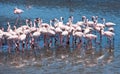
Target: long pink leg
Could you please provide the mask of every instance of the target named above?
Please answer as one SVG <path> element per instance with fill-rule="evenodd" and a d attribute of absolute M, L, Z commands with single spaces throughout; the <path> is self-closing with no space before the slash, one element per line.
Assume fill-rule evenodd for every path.
<path fill-rule="evenodd" d="M 63 35 L 59 34 L 60 38 L 60 43 L 62 46 L 62 36 Z"/>

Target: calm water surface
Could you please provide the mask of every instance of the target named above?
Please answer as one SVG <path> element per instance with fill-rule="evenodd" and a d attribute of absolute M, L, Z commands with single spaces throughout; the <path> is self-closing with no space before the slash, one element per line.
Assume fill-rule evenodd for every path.
<path fill-rule="evenodd" d="M 120 74 L 120 39 L 119 41 L 120 35 L 120 30 L 119 32 L 120 24 L 120 1 L 118 0 L 106 0 L 96 1 L 85 0 L 87 1 L 79 0 L 62 0 L 58 1 L 54 0 L 19 0 L 21 1 L 15 0 L 9 0 L 3 1 L 5 0 L 0 0 L 0 9 L 1 7 L 0 14 L 0 27 L 4 27 L 6 29 L 7 27 L 6 22 L 9 21 L 11 25 L 14 25 L 17 17 L 18 16 L 13 13 L 13 9 L 16 7 L 20 8 L 24 10 L 24 12 L 21 16 L 21 21 L 18 22 L 22 23 L 17 26 L 20 26 L 21 24 L 25 24 L 25 19 L 28 18 L 33 19 L 39 17 L 43 19 L 43 21 L 49 23 L 49 19 L 64 17 L 64 22 L 65 24 L 68 20 L 69 16 L 73 15 L 74 17 L 74 23 L 75 23 L 80 20 L 83 15 L 84 15 L 90 19 L 92 15 L 93 16 L 97 16 L 100 18 L 105 18 L 107 22 L 108 21 L 114 22 L 116 24 L 115 29 L 115 40 L 114 44 L 115 44 L 113 52 L 101 52 L 105 54 L 106 54 L 106 58 L 104 59 L 103 64 L 99 63 L 98 65 L 96 59 L 97 58 L 99 53 L 97 51 L 97 53 L 93 55 L 88 53 L 84 57 L 80 57 L 85 55 L 81 53 L 85 52 L 78 48 L 74 49 L 68 47 L 66 48 L 61 47 L 52 49 L 54 48 L 47 49 L 49 48 L 44 48 L 40 50 L 33 51 L 24 53 L 23 55 L 21 52 L 20 56 L 16 54 L 9 54 L 11 55 L 4 54 L 0 54 L 0 59 L 1 57 L 0 64 L 0 74 L 8 74 L 6 73 L 13 74 L 74 74 L 72 73 L 79 74 Z"/>

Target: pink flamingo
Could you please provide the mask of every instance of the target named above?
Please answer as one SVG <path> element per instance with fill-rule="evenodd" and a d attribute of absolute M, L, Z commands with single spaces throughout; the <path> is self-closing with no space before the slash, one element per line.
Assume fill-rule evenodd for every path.
<path fill-rule="evenodd" d="M 92 40 L 97 38 L 97 35 L 91 34 L 85 34 L 85 39 L 86 37 L 89 41 L 90 39 L 90 49 L 92 49 Z"/>
<path fill-rule="evenodd" d="M 26 34 L 24 33 L 19 36 L 19 41 L 22 41 L 22 52 L 24 52 L 25 44 Z"/>
<path fill-rule="evenodd" d="M 111 27 L 116 25 L 116 24 L 111 22 L 107 22 L 104 24 L 108 27 Z"/>
<path fill-rule="evenodd" d="M 36 30 L 32 35 L 37 46 L 39 39 L 39 38 L 41 34 L 40 30 L 38 29 L 40 28 L 37 28 L 37 32 Z"/>
<path fill-rule="evenodd" d="M 15 7 L 14 11 L 15 12 L 13 13 L 18 15 L 18 19 L 17 17 L 15 25 L 17 25 L 17 23 L 20 17 L 20 14 L 24 12 L 23 10 L 16 7 Z"/>
<path fill-rule="evenodd" d="M 114 35 L 116 34 L 110 31 L 107 31 L 101 30 L 102 35 L 106 36 L 107 38 L 107 42 L 108 40 L 111 48 L 112 42 L 114 46 Z M 111 50 L 110 49 L 110 51 L 111 51 Z"/>
<path fill-rule="evenodd" d="M 55 30 L 56 33 L 59 34 L 60 42 L 61 45 L 62 43 L 62 37 L 61 32 L 62 34 L 62 29 L 60 27 L 56 27 Z"/>

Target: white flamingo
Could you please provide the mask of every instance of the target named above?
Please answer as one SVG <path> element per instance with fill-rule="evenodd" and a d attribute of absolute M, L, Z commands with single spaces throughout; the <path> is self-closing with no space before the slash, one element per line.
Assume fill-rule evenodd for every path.
<path fill-rule="evenodd" d="M 109 45 L 110 44 L 111 47 L 112 40 L 112 38 L 114 43 L 114 35 L 116 34 L 110 31 L 107 31 L 101 30 L 102 35 L 106 36 L 109 42 L 110 41 Z"/>
<path fill-rule="evenodd" d="M 73 37 L 75 37 L 75 43 L 77 39 L 78 38 L 79 38 L 79 42 L 80 42 L 82 37 L 84 34 L 82 32 L 78 31 L 73 31 L 73 35 L 72 33 Z"/>
<path fill-rule="evenodd" d="M 69 34 L 67 30 L 64 31 L 60 34 L 63 36 L 68 36 L 68 34 Z M 66 37 L 66 43 L 70 41 L 68 39 L 70 38 Z M 63 38 L 62 37 L 62 39 L 63 39 Z"/>
<path fill-rule="evenodd" d="M 23 10 L 16 7 L 15 6 L 14 13 L 15 14 L 20 14 L 24 12 Z"/>
<path fill-rule="evenodd" d="M 111 38 L 116 34 L 110 31 L 107 31 L 101 30 L 103 36 L 104 35 L 108 37 L 109 38 Z"/>
<path fill-rule="evenodd" d="M 97 35 L 91 34 L 85 34 L 84 37 L 88 39 L 89 41 L 90 39 L 90 50 L 92 47 L 92 40 L 96 39 L 97 37 Z"/>
<path fill-rule="evenodd" d="M 19 35 L 19 41 L 22 41 L 22 52 L 24 52 L 24 47 L 25 43 L 26 35 L 23 30 L 23 34 Z"/>
<path fill-rule="evenodd" d="M 59 27 L 58 27 L 54 29 L 56 30 L 55 31 L 58 35 L 59 33 L 60 45 L 62 42 L 62 37 L 61 32 L 62 34 L 62 29 Z"/>
<path fill-rule="evenodd" d="M 17 25 L 18 21 L 19 17 L 20 19 L 20 14 L 24 12 L 23 10 L 16 7 L 14 9 L 14 14 L 17 14 L 18 15 L 18 19 L 17 17 L 15 25 Z"/>
<path fill-rule="evenodd" d="M 41 33 L 39 29 L 39 28 L 36 29 L 38 30 L 34 32 L 32 36 L 33 36 L 34 40 L 38 42 L 40 40 L 38 38 L 40 37 Z"/>
<path fill-rule="evenodd" d="M 107 22 L 106 21 L 105 26 L 110 27 L 117 25 L 116 24 L 111 22 Z"/>
<path fill-rule="evenodd" d="M 47 40 L 48 36 L 47 33 L 48 35 L 48 29 L 47 31 L 48 27 L 49 26 L 41 26 L 40 29 L 41 34 L 45 35 L 44 36 L 44 46 L 48 45 L 47 44 Z"/>

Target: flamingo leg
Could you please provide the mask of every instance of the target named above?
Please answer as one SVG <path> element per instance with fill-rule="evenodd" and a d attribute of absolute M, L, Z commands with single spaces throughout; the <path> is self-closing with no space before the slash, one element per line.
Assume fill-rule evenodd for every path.
<path fill-rule="evenodd" d="M 11 49 L 10 42 L 9 40 L 7 41 L 8 45 L 8 53 L 11 53 Z"/>
<path fill-rule="evenodd" d="M 44 34 L 44 46 L 46 46 L 47 45 L 46 40 L 47 36 L 48 35 Z"/>
<path fill-rule="evenodd" d="M 62 46 L 62 36 L 63 35 L 59 34 L 60 38 L 60 43 Z"/>
<path fill-rule="evenodd" d="M 66 44 L 69 45 L 70 44 L 69 39 L 70 39 L 69 35 L 67 35 L 66 40 Z"/>
<path fill-rule="evenodd" d="M 112 42 L 113 50 L 114 48 L 114 36 Z"/>
<path fill-rule="evenodd" d="M 90 49 L 92 49 L 92 40 L 90 40 Z"/>
<path fill-rule="evenodd" d="M 25 43 L 26 42 L 22 41 L 22 53 L 24 53 L 25 47 Z"/>
<path fill-rule="evenodd" d="M 19 53 L 20 52 L 19 47 L 20 44 L 18 40 L 16 43 L 16 52 Z"/>
<path fill-rule="evenodd" d="M 18 16 L 16 20 L 15 25 L 19 24 L 18 23 L 19 18 L 20 20 L 20 15 L 18 13 Z"/>
<path fill-rule="evenodd" d="M 2 52 L 2 39 L 0 39 L 0 52 Z"/>

